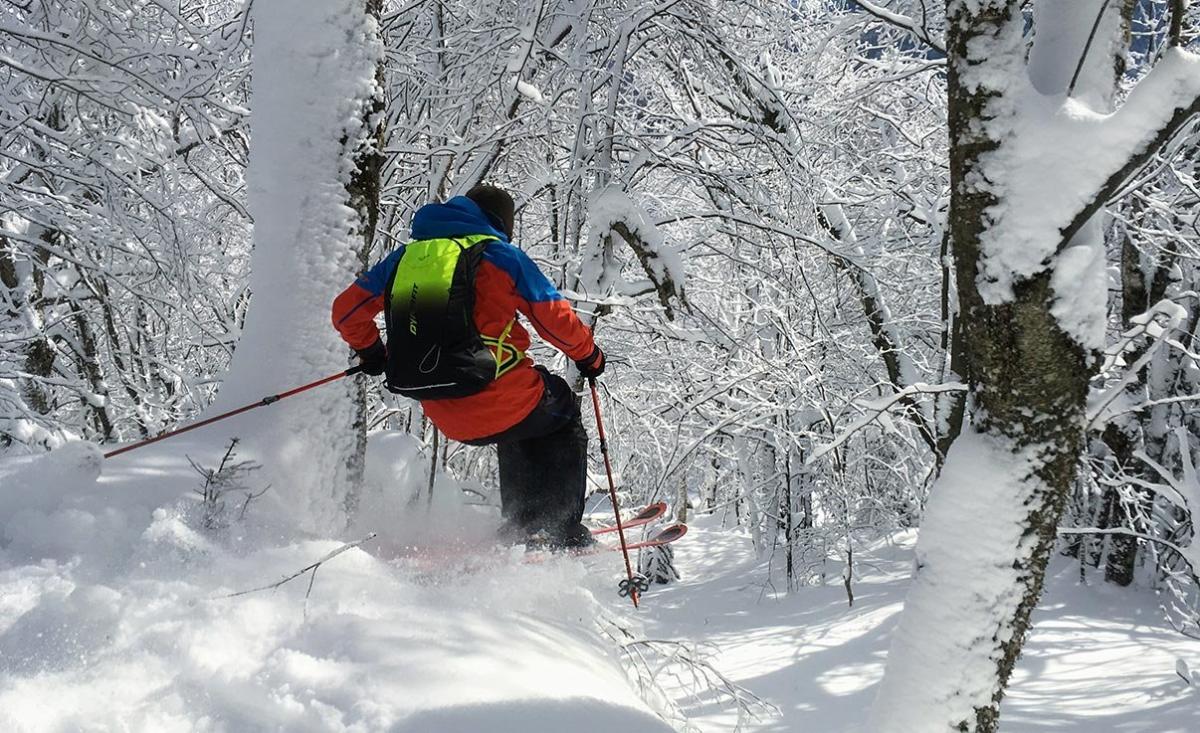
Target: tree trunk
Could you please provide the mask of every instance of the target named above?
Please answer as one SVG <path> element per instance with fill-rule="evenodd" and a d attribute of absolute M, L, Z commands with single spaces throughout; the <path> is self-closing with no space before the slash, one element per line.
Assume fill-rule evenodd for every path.
<path fill-rule="evenodd" d="M 1165 296 L 1168 283 L 1166 275 L 1168 267 L 1149 262 L 1126 235 L 1122 244 L 1122 322 L 1127 328 L 1132 318 L 1143 313 Z M 1128 415 L 1106 427 L 1103 438 L 1124 473 L 1152 480 L 1145 463 L 1134 456 L 1136 452 L 1147 446 L 1137 415 Z M 1130 505 L 1117 488 L 1109 486 L 1105 490 L 1102 529 L 1127 527 L 1144 534 L 1149 528 L 1139 519 L 1148 514 L 1152 497 L 1143 489 L 1131 488 L 1134 498 Z M 1105 580 L 1123 586 L 1129 586 L 1134 581 L 1139 544 L 1135 537 L 1117 534 L 1108 538 L 1108 551 L 1105 560 Z M 1146 372 L 1153 369 L 1153 364 L 1134 378 L 1126 388 L 1134 403 L 1163 395 L 1149 395 Z M 1146 350 L 1144 345 L 1132 350 L 1125 358 L 1128 363 L 1136 363 Z"/>
<path fill-rule="evenodd" d="M 251 264 L 251 301 L 231 369 L 212 410 L 228 409 L 347 368 L 346 346 L 329 323 L 331 302 L 361 268 L 360 253 L 374 223 L 367 190 L 378 120 L 370 119 L 378 103 L 377 74 L 383 51 L 379 25 L 364 0 L 257 0 L 254 5 L 255 49 L 253 65 L 250 163 L 247 178 L 250 209 L 254 219 L 254 248 Z M 291 512 L 305 526 L 319 530 L 340 529 L 346 522 L 345 508 L 361 473 L 352 458 L 361 454 L 362 424 L 356 426 L 356 389 L 352 380 L 342 380 L 221 426 L 245 439 L 243 445 L 263 466 L 262 477 L 282 511 Z"/>
<path fill-rule="evenodd" d="M 379 56 L 375 68 L 375 93 L 364 105 L 362 113 L 362 128 L 365 132 L 358 147 L 353 151 L 355 166 L 346 188 L 348 204 L 356 213 L 358 225 L 356 233 L 362 242 L 358 252 L 359 267 L 364 271 L 370 266 L 379 216 L 382 171 L 385 163 L 385 157 L 382 153 L 385 141 L 385 86 L 383 57 Z M 359 493 L 365 469 L 368 423 L 368 386 L 371 380 L 367 375 L 358 375 L 353 386 L 354 415 L 351 429 L 354 437 L 354 450 L 347 458 L 347 487 L 343 503 L 348 514 L 352 515 L 357 510 Z M 367 14 L 375 23 L 375 41 L 382 45 L 382 39 L 378 36 L 382 15 L 382 0 L 365 0 Z"/>
<path fill-rule="evenodd" d="M 1061 49 L 1028 52 L 1021 3 L 992 0 L 976 3 L 948 2 L 947 69 L 951 186 L 948 228 L 956 270 L 963 365 L 969 385 L 969 421 L 950 451 L 942 477 L 935 485 L 922 523 L 913 582 L 894 638 L 880 695 L 873 710 L 872 731 L 996 731 L 1002 697 L 1029 628 L 1029 618 L 1040 596 L 1059 518 L 1072 489 L 1083 442 L 1083 419 L 1089 379 L 1094 367 L 1083 326 L 1066 326 L 1056 311 L 1055 269 L 1066 251 L 1089 262 L 1088 275 L 1104 260 L 1086 223 L 1065 241 L 1040 241 L 1022 237 L 1016 226 L 1039 212 L 1009 211 L 997 222 L 1006 192 L 1027 184 L 1005 167 L 1004 146 L 1020 135 L 1021 94 L 1056 94 L 1068 81 L 1052 64 L 1065 60 Z M 1034 29 L 1059 43 L 1080 24 L 1065 23 L 1075 11 L 1091 20 L 1104 5 L 1090 2 L 1070 6 L 1038 5 L 1047 23 Z M 1056 253 L 1031 272 L 1020 272 L 998 253 L 1025 252 L 1032 248 Z M 1103 299 L 1078 305 L 1090 319 L 1103 318 Z"/>

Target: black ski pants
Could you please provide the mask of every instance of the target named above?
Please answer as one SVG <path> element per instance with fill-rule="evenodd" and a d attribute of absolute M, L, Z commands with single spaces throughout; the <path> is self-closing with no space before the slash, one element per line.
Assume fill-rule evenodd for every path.
<path fill-rule="evenodd" d="M 530 414 L 516 425 L 496 435 L 466 442 L 473 445 L 497 444 L 502 516 L 529 532 L 544 530 L 553 537 L 566 537 L 581 521 L 586 490 L 587 436 L 581 420 L 579 401 L 564 379 L 538 366 L 544 385 L 543 398 Z"/>

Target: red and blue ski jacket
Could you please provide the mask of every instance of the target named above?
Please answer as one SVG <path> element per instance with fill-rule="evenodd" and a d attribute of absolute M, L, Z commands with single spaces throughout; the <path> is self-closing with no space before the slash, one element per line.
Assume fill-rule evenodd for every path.
<path fill-rule="evenodd" d="M 487 234 L 497 239 L 486 244 L 476 276 L 474 318 L 477 329 L 487 344 L 502 341 L 505 348 L 514 348 L 524 355 L 530 344 L 529 334 L 515 318 L 519 311 L 542 337 L 575 361 L 598 357 L 590 329 L 579 320 L 566 300 L 527 255 L 508 241 L 508 237 L 494 226 L 474 201 L 459 195 L 442 204 L 430 204 L 419 209 L 413 219 L 411 234 L 413 241 Z M 521 422 L 537 405 L 543 394 L 543 383 L 530 358 L 524 357 L 516 367 L 509 369 L 479 393 L 454 399 L 422 400 L 425 413 L 446 436 L 458 440 L 477 440 L 495 435 Z M 374 317 L 382 311 L 388 282 L 405 250 L 403 245 L 368 270 L 334 300 L 332 311 L 333 324 L 351 348 L 364 349 L 380 338 Z"/>

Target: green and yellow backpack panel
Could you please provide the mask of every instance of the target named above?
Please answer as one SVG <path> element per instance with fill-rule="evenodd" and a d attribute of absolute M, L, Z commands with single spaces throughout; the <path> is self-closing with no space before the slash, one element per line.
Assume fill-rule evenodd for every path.
<path fill-rule="evenodd" d="M 475 276 L 487 242 L 496 240 L 492 235 L 472 235 L 463 237 L 421 240 L 408 243 L 386 289 L 385 316 L 388 339 L 387 386 L 389 390 L 417 399 L 440 399 L 466 396 L 481 391 L 501 373 L 500 362 L 509 360 L 495 356 L 474 323 Z M 498 354 L 506 354 L 501 340 L 489 339 Z"/>

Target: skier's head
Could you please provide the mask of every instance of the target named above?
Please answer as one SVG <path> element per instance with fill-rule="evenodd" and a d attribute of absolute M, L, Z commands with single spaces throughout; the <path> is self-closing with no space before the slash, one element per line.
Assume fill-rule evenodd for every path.
<path fill-rule="evenodd" d="M 494 226 L 505 233 L 511 241 L 513 236 L 515 207 L 513 199 L 504 189 L 494 186 L 481 184 L 470 189 L 465 195 L 477 204 L 484 213 L 491 219 Z"/>

